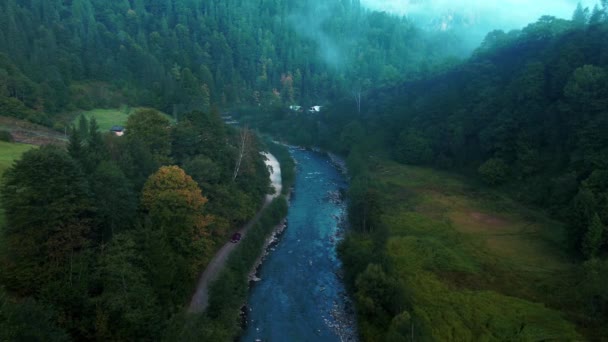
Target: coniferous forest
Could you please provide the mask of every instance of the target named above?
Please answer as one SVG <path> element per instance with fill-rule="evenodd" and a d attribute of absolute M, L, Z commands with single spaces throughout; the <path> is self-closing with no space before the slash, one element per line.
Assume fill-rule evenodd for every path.
<path fill-rule="evenodd" d="M 257 215 L 269 190 L 269 172 L 259 151 L 269 150 L 282 161 L 284 185 L 293 185 L 293 162 L 284 148 L 260 137 L 264 134 L 293 145 L 322 148 L 344 157 L 349 168 L 348 215 L 350 230 L 339 247 L 344 280 L 355 305 L 361 341 L 462 340 L 604 340 L 608 334 L 608 108 L 608 2 L 602 1 L 594 8 L 573 7 L 571 20 L 544 16 L 520 30 L 490 32 L 474 51 L 466 51 L 462 32 L 424 29 L 408 18 L 368 10 L 357 0 L 66 0 L 0 1 L 0 117 L 38 125 L 64 136 L 53 144 L 35 147 L 15 157 L 2 176 L 0 190 L 0 340 L 232 340 L 239 336 L 238 309 L 246 295 L 246 275 L 251 265 L 234 261 L 212 290 L 226 300 L 212 300 L 207 314 L 192 321 L 184 314 L 200 274 L 231 233 Z M 489 262 L 481 244 L 469 243 L 469 235 L 454 230 L 459 222 L 439 219 L 438 213 L 416 202 L 423 183 L 425 200 L 434 196 L 472 196 L 487 202 L 487 211 L 515 213 L 525 205 L 524 219 L 545 226 L 554 254 L 565 260 L 559 271 Z M 84 111 L 124 106 L 139 108 L 129 115 L 122 137 L 101 130 L 97 121 L 79 114 Z M 261 219 L 261 229 L 236 254 L 249 262 L 258 258 L 255 249 L 288 208 L 278 200 Z M 0 142 L 14 147 L 12 132 L 0 123 Z M 224 118 L 240 120 L 241 128 L 224 124 Z M 457 177 L 459 185 L 435 179 Z"/>
<path fill-rule="evenodd" d="M 89 0 L 65 1 L 9 1 L 1 3 L 0 45 L 3 85 L 1 94 L 3 113 L 50 125 L 52 114 L 76 108 L 82 109 L 126 103 L 157 108 L 169 113 L 197 108 L 209 110 L 213 104 L 223 108 L 241 104 L 270 106 L 297 101 L 312 104 L 323 103 L 350 88 L 352 79 L 357 78 L 360 87 L 369 87 L 423 74 L 446 61 L 441 57 L 463 54 L 457 40 L 448 33 L 428 35 L 405 20 L 378 13 L 368 13 L 354 1 L 333 1 L 319 7 L 317 1 L 120 1 Z M 345 56 L 357 57 L 349 62 Z M 324 21 L 331 14 L 332 21 Z"/>

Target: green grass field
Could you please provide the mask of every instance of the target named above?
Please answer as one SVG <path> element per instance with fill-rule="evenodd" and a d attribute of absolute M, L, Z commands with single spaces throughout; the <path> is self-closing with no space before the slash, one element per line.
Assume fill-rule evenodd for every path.
<path fill-rule="evenodd" d="M 101 131 L 108 131 L 112 126 L 117 125 L 125 125 L 129 116 L 129 115 L 135 110 L 129 107 L 120 107 L 122 108 L 110 109 L 95 109 L 83 112 L 81 113 L 89 120 L 94 117 Z M 80 115 L 79 115 L 74 118 L 73 124 L 77 126 Z"/>
<path fill-rule="evenodd" d="M 378 161 L 372 175 L 378 182 L 381 195 L 382 221 L 390 229 L 386 249 L 392 274 L 399 282 L 424 335 L 437 340 L 536 340 L 549 339 L 572 340 L 580 339 L 573 322 L 580 313 L 574 308 L 575 268 L 565 253 L 565 226 L 552 220 L 542 213 L 518 204 L 501 194 L 459 176 L 429 169 L 407 166 L 391 162 Z"/>
<path fill-rule="evenodd" d="M 134 112 L 141 108 L 135 108 L 124 106 L 120 108 L 108 109 L 96 109 L 85 111 L 81 113 L 89 120 L 93 117 L 95 118 L 99 127 L 102 132 L 107 131 L 114 125 L 118 125 L 125 126 L 127 122 L 129 115 Z M 73 120 L 72 123 L 77 126 L 80 115 L 79 113 Z M 172 122 L 175 120 L 169 116 L 165 114 L 166 117 Z"/>
<path fill-rule="evenodd" d="M 0 141 L 0 175 L 2 175 L 6 169 L 7 169 L 12 165 L 13 161 L 20 158 L 23 153 L 36 146 L 25 144 L 11 143 Z"/>

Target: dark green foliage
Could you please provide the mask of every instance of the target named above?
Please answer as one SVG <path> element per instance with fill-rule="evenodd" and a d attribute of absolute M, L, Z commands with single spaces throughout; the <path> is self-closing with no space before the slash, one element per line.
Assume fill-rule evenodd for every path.
<path fill-rule="evenodd" d="M 0 141 L 11 142 L 13 141 L 13 138 L 10 132 L 5 130 L 0 130 Z"/>
<path fill-rule="evenodd" d="M 29 151 L 6 172 L 1 189 L 6 225 L 2 238 L 0 281 L 12 297 L 31 296 L 41 308 L 51 307 L 55 310 L 52 316 L 22 300 L 1 313 L 11 312 L 10 318 L 0 317 L 0 326 L 6 327 L 6 340 L 15 338 L 59 340 L 63 337 L 80 340 L 154 340 L 165 334 L 170 341 L 173 322 L 178 321 L 185 303 L 190 298 L 196 278 L 217 249 L 226 242 L 230 225 L 239 225 L 252 217 L 260 206 L 269 184 L 268 171 L 259 153 L 257 138 L 252 136 L 238 181 L 231 180 L 237 147 L 236 132 L 225 128 L 216 114 L 192 113 L 183 123 L 193 120 L 196 133 L 205 142 L 197 141 L 191 148 L 175 140 L 183 138 L 165 117 L 152 110 L 143 110 L 129 118 L 128 136 L 120 137 L 100 133 L 94 119 L 89 121 L 82 117 L 77 128 L 72 126 L 67 149 L 49 146 Z M 171 156 L 177 156 L 192 170 L 197 182 L 176 166 L 161 166 L 171 160 Z M 22 322 L 28 312 L 38 319 L 39 330 L 28 335 L 27 328 L 34 325 Z M 214 333 L 214 322 L 204 329 L 212 336 L 221 336 Z"/>
<path fill-rule="evenodd" d="M 285 145 L 278 144 L 272 141 L 265 141 L 266 145 L 270 153 L 276 157 L 281 167 L 282 189 L 282 194 L 287 194 L 293 186 L 295 182 L 296 173 L 295 170 L 295 162 L 291 156 L 288 149 Z"/>
<path fill-rule="evenodd" d="M 48 125 L 50 122 L 48 117 L 40 109 L 40 93 L 36 84 L 29 78 L 23 74 L 7 55 L 0 53 L 0 112 L 2 115 L 15 117 L 21 119 L 26 119 L 35 123 Z"/>
<path fill-rule="evenodd" d="M 341 150 L 346 154 L 356 145 L 360 144 L 364 139 L 365 134 L 365 130 L 359 121 L 353 121 L 348 124 L 344 127 L 340 136 L 340 143 L 342 147 Z M 310 142 L 304 145 L 313 144 Z"/>
<path fill-rule="evenodd" d="M 285 197 L 281 196 L 272 201 L 260 217 L 258 222 L 249 230 L 247 234 L 239 243 L 236 249 L 231 255 L 227 262 L 227 266 L 210 288 L 210 300 L 208 309 L 202 314 L 182 316 L 176 316 L 167 331 L 166 340 L 173 341 L 189 341 L 210 340 L 226 341 L 233 340 L 238 337 L 241 331 L 238 321 L 240 310 L 246 299 L 248 287 L 247 277 L 255 262 L 261 254 L 261 250 L 268 236 L 286 215 L 288 209 Z"/>
<path fill-rule="evenodd" d="M 99 226 L 98 239 L 105 241 L 109 241 L 113 235 L 131 227 L 136 217 L 137 202 L 137 198 L 132 185 L 121 170 L 114 163 L 105 161 L 100 163 L 90 178 L 91 189 L 96 207 L 95 218 L 97 228 Z"/>
<path fill-rule="evenodd" d="M 4 290 L 0 288 L 0 340 L 7 341 L 50 341 L 54 342 L 63 341 L 69 341 L 68 334 L 55 325 L 56 315 L 49 309 L 29 298 L 20 303 L 11 302 Z"/>
<path fill-rule="evenodd" d="M 256 124 L 261 128 L 292 142 L 300 143 L 298 136 L 303 127 L 310 136 L 311 144 L 337 151 L 350 152 L 348 160 L 354 175 L 362 174 L 372 155 L 389 156 L 403 163 L 432 166 L 472 174 L 492 186 L 501 185 L 513 195 L 531 204 L 547 208 L 560 219 L 572 222 L 570 242 L 580 251 L 592 217 L 580 217 L 578 209 L 569 211 L 579 188 L 586 187 L 597 201 L 590 210 L 598 213 L 601 223 L 606 226 L 608 219 L 606 212 L 608 193 L 608 126 L 607 46 L 608 26 L 604 21 L 606 8 L 597 9 L 601 19 L 594 24 L 586 24 L 584 9 L 578 9 L 575 22 L 548 17 L 544 17 L 520 31 L 490 33 L 482 45 L 470 59 L 452 68 L 416 81 L 406 82 L 396 86 L 379 88 L 363 93 L 361 100 L 365 108 L 354 122 L 352 115 L 355 103 L 351 95 L 326 107 L 322 113 L 313 117 L 289 113 L 285 118 L 260 115 Z M 361 200 L 366 191 L 358 191 L 357 181 L 354 176 L 352 204 Z M 364 216 L 359 204 L 350 208 L 359 209 L 355 215 Z M 606 243 L 600 243 L 599 252 L 606 251 Z M 362 219 L 353 220 L 354 226 L 361 226 Z"/>
<path fill-rule="evenodd" d="M 378 325 L 384 326 L 402 309 L 403 303 L 399 303 L 398 294 L 398 285 L 397 281 L 389 276 L 383 271 L 381 266 L 376 264 L 369 264 L 365 270 L 357 278 L 355 284 L 356 288 L 355 297 L 360 314 L 368 320 L 376 321 Z"/>
<path fill-rule="evenodd" d="M 577 9 L 573 21 L 544 17 L 520 31 L 489 33 L 482 45 L 469 60 L 454 67 L 418 80 L 367 91 L 361 97 L 362 109 L 360 114 L 351 95 L 327 107 L 324 113 L 314 116 L 262 114 L 249 122 L 290 142 L 301 143 L 304 129 L 309 143 L 335 151 L 349 152 L 348 162 L 351 179 L 349 194 L 349 219 L 357 233 L 346 239 L 339 250 L 346 269 L 346 279 L 353 292 L 357 294 L 356 278 L 367 271 L 369 262 L 379 264 L 389 278 L 393 270 L 376 247 L 386 244 L 379 210 L 388 206 L 377 195 L 390 189 L 380 188 L 369 179 L 368 170 L 373 169 L 375 157 L 391 157 L 403 163 L 429 165 L 473 175 L 490 185 L 500 185 L 511 195 L 530 204 L 546 208 L 556 217 L 568 223 L 573 257 L 595 258 L 598 262 L 588 262 L 588 275 L 593 288 L 585 300 L 605 320 L 605 291 L 595 287 L 601 280 L 599 273 L 608 247 L 606 229 L 608 218 L 608 121 L 607 107 L 608 29 L 606 13 L 607 6 L 595 8 L 591 15 L 583 8 Z M 371 315 L 360 320 L 362 335 L 368 338 L 382 336 L 388 331 L 391 339 L 411 338 L 402 323 L 390 328 L 394 316 L 386 315 L 380 324 Z M 500 331 L 500 335 L 469 336 L 468 339 L 482 339 L 488 336 L 502 336 L 508 339 L 543 337 L 551 330 L 537 332 L 515 326 L 516 321 L 524 318 L 498 320 L 491 326 Z M 413 339 L 449 331 L 437 327 L 436 322 L 424 321 L 424 313 L 409 311 L 412 325 L 426 325 L 428 330 L 417 329 Z M 514 303 L 504 310 L 514 313 L 521 309 L 545 323 L 543 308 L 522 303 Z M 364 295 L 358 305 L 380 312 L 375 301 Z M 490 294 L 483 294 L 481 301 L 504 301 Z M 456 302 L 472 300 L 465 296 L 454 300 L 454 311 L 463 310 Z M 441 336 L 445 339 L 468 338 L 456 333 Z M 489 310 L 475 314 L 497 317 L 498 313 Z M 449 309 L 441 304 L 445 317 L 450 317 Z M 355 111 L 360 129 L 352 122 Z M 408 308 L 400 308 L 390 315 L 397 315 Z M 415 288 L 419 283 L 413 282 L 405 286 Z M 452 331 L 465 331 L 453 325 Z M 590 316 L 584 319 L 592 322 L 596 317 Z M 433 305 L 442 299 L 433 297 Z M 596 332 L 585 332 L 590 336 L 597 336 Z"/>
<path fill-rule="evenodd" d="M 86 219 L 90 215 L 91 205 L 89 187 L 79 166 L 67 153 L 56 147 L 43 147 L 25 153 L 19 161 L 5 173 L 2 186 L 2 203 L 5 209 L 7 222 L 6 237 L 9 241 L 8 254 L 11 261 L 8 268 L 12 271 L 4 274 L 8 289 L 26 294 L 38 293 L 48 276 L 52 278 L 62 273 L 67 258 L 71 259 L 73 252 L 81 250 L 85 247 L 91 223 Z"/>
<path fill-rule="evenodd" d="M 281 196 L 274 200 L 266 209 L 255 226 L 251 228 L 234 253 L 229 258 L 226 269 L 221 273 L 219 277 L 210 287 L 210 300 L 206 315 L 218 323 L 214 330 L 208 331 L 202 331 L 202 339 L 211 339 L 215 336 L 228 336 L 232 338 L 238 336 L 240 328 L 237 323 L 238 313 L 246 298 L 248 286 L 247 275 L 262 252 L 261 250 L 268 236 L 286 215 L 288 208 L 286 198 Z"/>
<path fill-rule="evenodd" d="M 354 178 L 351 183 L 348 193 L 348 203 L 349 221 L 353 229 L 365 232 L 373 232 L 379 227 L 379 220 L 381 213 L 381 209 L 379 203 L 379 197 L 372 185 L 369 184 L 370 181 L 365 177 L 360 176 Z"/>
<path fill-rule="evenodd" d="M 197 326 L 206 340 L 229 340 L 236 334 L 235 315 L 245 293 L 246 275 L 268 230 L 285 211 L 284 202 L 273 204 L 230 261 L 230 268 L 212 289 L 226 297 L 212 300 L 209 316 L 192 323 L 177 313 L 191 291 L 194 270 L 185 269 L 192 251 L 179 252 L 188 240 L 171 228 L 189 226 L 183 211 L 171 213 L 161 205 L 136 212 L 137 196 L 152 173 L 168 163 L 177 163 L 190 173 L 209 200 L 204 214 L 213 217 L 207 242 L 224 241 L 229 226 L 244 222 L 255 213 L 268 186 L 268 173 L 259 155 L 259 142 L 252 140 L 236 181 L 232 175 L 239 146 L 239 132 L 225 127 L 215 106 L 250 105 L 242 119 L 298 144 L 318 145 L 347 154 L 352 183 L 349 195 L 349 217 L 357 233 L 347 237 L 341 249 L 347 280 L 363 310 L 363 335 L 398 340 L 407 339 L 413 325 L 426 327 L 411 338 L 437 333 L 422 312 L 410 311 L 392 291 L 396 281 L 383 253 L 387 231 L 382 222 L 381 188 L 368 177 L 376 155 L 391 156 L 406 163 L 431 165 L 466 172 L 477 170 L 491 184 L 504 184 L 520 197 L 547 208 L 569 221 L 573 249 L 591 259 L 585 265 L 583 295 L 590 313 L 606 318 L 605 261 L 608 215 L 608 153 L 606 0 L 590 13 L 579 6 L 570 22 L 546 16 L 521 31 L 490 33 L 471 59 L 449 70 L 441 67 L 443 56 L 456 54 L 457 39 L 440 34 L 440 39 L 430 39 L 406 19 L 364 11 L 356 0 L 328 4 L 332 17 L 322 29 L 351 60 L 323 61 L 316 53 L 318 43 L 298 36 L 292 18 L 307 11 L 312 3 L 277 0 L 258 3 L 243 1 L 129 1 L 79 0 L 70 1 L 6 1 L 0 4 L 0 114 L 49 125 L 49 114 L 100 105 L 146 105 L 175 114 L 176 126 L 153 110 L 139 111 L 129 119 L 126 138 L 99 135 L 94 121 L 73 127 L 67 152 L 50 146 L 27 154 L 6 175 L 1 191 L 7 219 L 0 279 L 13 296 L 34 296 L 35 302 L 3 304 L 0 322 L 0 339 L 31 339 L 62 340 L 65 336 L 55 323 L 77 340 L 106 340 L 201 339 L 192 332 Z M 502 319 L 493 312 L 475 311 L 469 314 L 488 324 L 480 336 L 458 336 L 460 325 L 443 330 L 438 336 L 448 339 L 544 339 L 553 338 Z M 470 294 L 445 298 L 445 318 L 474 301 L 473 307 L 506 307 L 511 314 L 534 311 L 521 319 L 543 320 L 542 307 L 509 302 L 485 292 L 475 298 Z M 292 113 L 282 109 L 296 101 L 305 107 L 344 97 L 318 114 Z M 428 242 L 429 250 L 441 250 L 441 245 Z M 343 36 L 357 26 L 356 38 Z M 291 175 L 285 172 L 285 190 Z M 187 320 L 185 330 L 175 328 Z M 416 81 L 400 84 L 400 78 Z"/>
<path fill-rule="evenodd" d="M 140 240 L 132 232 L 125 232 L 114 236 L 106 251 L 100 261 L 100 278 L 102 279 L 104 291 L 99 299 L 100 306 L 97 310 L 97 336 L 102 339 L 137 339 L 146 336 L 157 336 L 161 331 L 163 322 L 161 308 L 153 291 L 155 285 L 150 283 L 145 269 L 141 267 L 145 260 L 140 247 L 136 246 Z"/>
<path fill-rule="evenodd" d="M 605 285 L 608 280 L 608 260 L 603 260 L 596 258 L 592 258 L 584 263 L 580 280 L 581 280 L 580 285 L 581 290 L 580 294 L 589 313 L 597 321 L 601 323 L 608 313 L 608 294 L 606 291 Z"/>
<path fill-rule="evenodd" d="M 80 163 L 81 167 L 87 175 L 93 173 L 101 161 L 107 159 L 108 155 L 106 147 L 95 118 L 88 121 L 84 115 L 80 115 L 78 122 L 78 127 L 72 126 L 70 130 L 70 134 L 68 146 L 68 151 L 72 158 Z"/>
<path fill-rule="evenodd" d="M 590 258 L 597 256 L 598 253 L 605 241 L 605 228 L 602 223 L 598 215 L 596 213 L 592 218 L 590 222 L 586 232 L 583 238 L 582 247 L 582 252 L 585 257 Z"/>
<path fill-rule="evenodd" d="M 209 158 L 203 155 L 198 156 L 186 161 L 184 165 L 184 168 L 193 179 L 200 185 L 212 184 L 216 184 L 220 182 L 221 178 L 221 171 L 220 167 Z"/>
<path fill-rule="evenodd" d="M 490 185 L 498 185 L 504 183 L 508 178 L 508 168 L 506 164 L 502 159 L 498 158 L 491 158 L 485 162 L 479 167 L 478 171 L 483 181 Z"/>
<path fill-rule="evenodd" d="M 142 144 L 145 149 L 151 153 L 158 162 L 165 163 L 169 161 L 169 156 L 171 149 L 171 136 L 170 121 L 158 111 L 149 109 L 151 110 L 139 110 L 130 116 L 127 122 L 126 129 L 126 138 L 131 141 L 136 141 Z"/>
<path fill-rule="evenodd" d="M 420 134 L 410 130 L 400 133 L 398 141 L 398 146 L 396 149 L 397 160 L 398 160 L 404 163 L 419 164 L 427 164 L 433 160 L 433 152 L 429 140 Z"/>
<path fill-rule="evenodd" d="M 273 106 L 287 106 L 296 102 L 305 106 L 322 104 L 339 95 L 349 94 L 357 88 L 393 83 L 403 77 L 410 79 L 442 65 L 444 56 L 462 56 L 466 51 L 459 46 L 463 39 L 451 33 L 426 34 L 406 19 L 366 10 L 358 2 L 340 1 L 322 4 L 323 10 L 333 14 L 322 22 L 311 16 L 321 5 L 313 2 L 302 3 L 284 0 L 256 3 L 244 1 L 199 0 L 187 1 L 166 0 L 159 4 L 152 1 L 129 1 L 108 2 L 104 0 L 52 1 L 21 1 L 9 0 L 0 5 L 0 13 L 4 14 L 0 24 L 0 82 L 0 88 L 0 112 L 42 123 L 50 123 L 47 115 L 79 108 L 117 106 L 123 103 L 159 108 L 181 119 L 181 115 L 195 109 L 209 112 L 214 105 L 225 107 L 238 104 Z M 336 48 L 335 56 L 327 59 L 324 53 L 325 45 L 304 32 L 310 30 L 308 26 L 322 31 Z M 298 135 L 302 143 L 311 143 L 310 131 L 302 129 Z"/>

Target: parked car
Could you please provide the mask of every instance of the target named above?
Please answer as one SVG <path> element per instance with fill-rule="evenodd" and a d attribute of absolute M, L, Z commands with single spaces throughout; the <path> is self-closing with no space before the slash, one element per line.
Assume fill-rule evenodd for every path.
<path fill-rule="evenodd" d="M 237 232 L 233 234 L 230 241 L 233 243 L 235 243 L 239 242 L 241 238 L 241 234 Z"/>

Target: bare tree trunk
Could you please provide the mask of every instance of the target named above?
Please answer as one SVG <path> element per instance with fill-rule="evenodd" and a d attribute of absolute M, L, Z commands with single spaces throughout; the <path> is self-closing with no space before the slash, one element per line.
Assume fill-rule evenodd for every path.
<path fill-rule="evenodd" d="M 73 251 L 74 250 L 70 251 L 70 263 L 69 278 L 69 282 L 71 288 L 72 286 L 72 282 L 73 264 Z"/>
<path fill-rule="evenodd" d="M 357 88 L 352 91 L 352 94 L 356 103 L 358 112 L 359 115 L 361 112 L 361 95 L 362 93 L 361 88 Z"/>
<path fill-rule="evenodd" d="M 414 323 L 412 320 L 411 327 L 411 341 L 413 342 L 414 340 Z"/>
<path fill-rule="evenodd" d="M 127 288 L 125 276 L 124 266 L 123 264 L 123 268 L 121 273 L 122 283 L 123 293 L 126 298 L 127 295 Z"/>
<path fill-rule="evenodd" d="M 243 158 L 245 155 L 250 136 L 250 134 L 247 126 L 240 130 L 240 141 L 239 150 L 234 170 L 233 175 L 233 181 L 235 181 L 238 175 Z"/>

